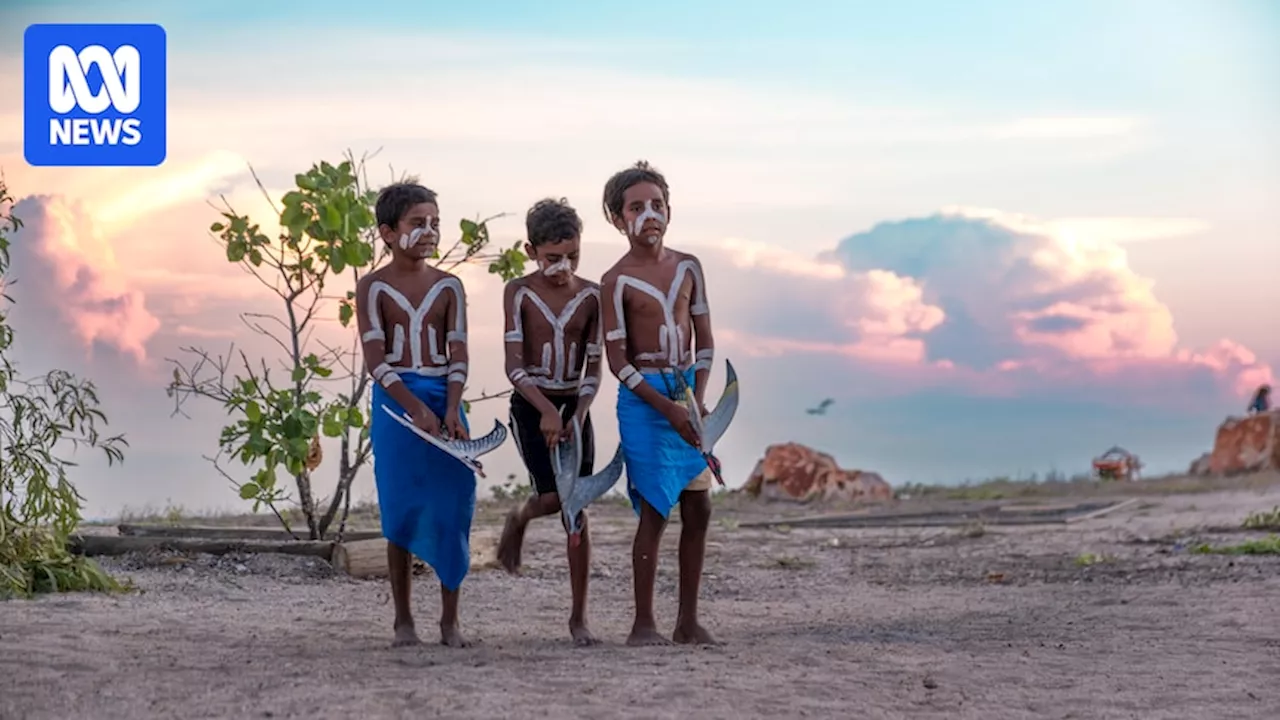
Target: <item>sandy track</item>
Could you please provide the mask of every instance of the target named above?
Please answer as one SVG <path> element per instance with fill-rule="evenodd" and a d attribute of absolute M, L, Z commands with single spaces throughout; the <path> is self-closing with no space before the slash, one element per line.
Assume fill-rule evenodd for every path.
<path fill-rule="evenodd" d="M 568 585 L 556 521 L 536 522 L 527 541 L 524 577 L 476 571 L 464 586 L 463 622 L 478 646 L 460 652 L 437 646 L 389 650 L 390 610 L 385 584 L 333 577 L 325 563 L 276 556 L 204 558 L 181 562 L 132 559 L 114 565 L 145 591 L 124 597 L 66 596 L 0 604 L 0 718 L 372 718 L 427 717 L 726 718 L 753 717 L 1273 719 L 1280 716 L 1280 557 L 1194 556 L 1172 540 L 1154 541 L 1180 528 L 1237 524 L 1245 512 L 1280 503 L 1280 491 L 1146 498 L 1118 513 L 1070 527 L 854 530 L 744 529 L 723 511 L 712 535 L 702 602 L 707 626 L 726 643 L 721 648 L 624 648 L 632 605 L 628 557 L 633 518 L 615 508 L 597 513 L 591 621 L 604 646 L 577 650 L 567 640 Z M 658 589 L 660 621 L 669 628 L 675 613 L 675 524 L 664 542 Z M 433 578 L 423 577 L 414 587 L 420 631 L 429 638 L 439 598 Z M 1107 558 L 1091 567 L 1076 562 L 1082 552 Z M 1236 533 L 1203 539 L 1237 542 L 1249 535 Z"/>

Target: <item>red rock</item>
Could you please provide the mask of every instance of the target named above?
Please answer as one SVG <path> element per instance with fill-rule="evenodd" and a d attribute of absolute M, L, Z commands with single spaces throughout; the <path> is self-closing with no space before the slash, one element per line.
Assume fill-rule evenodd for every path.
<path fill-rule="evenodd" d="M 1208 468 L 1213 474 L 1226 475 L 1249 472 L 1280 469 L 1280 409 L 1240 418 L 1228 418 L 1218 429 Z"/>
<path fill-rule="evenodd" d="M 801 501 L 817 500 L 855 502 L 876 502 L 893 499 L 893 489 L 878 473 L 839 468 L 832 456 L 797 443 L 769 445 L 743 488 L 749 495 L 766 499 Z"/>

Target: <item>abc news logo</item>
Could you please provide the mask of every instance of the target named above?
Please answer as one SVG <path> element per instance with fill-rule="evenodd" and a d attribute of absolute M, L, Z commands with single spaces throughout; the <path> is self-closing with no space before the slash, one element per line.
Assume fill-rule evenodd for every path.
<path fill-rule="evenodd" d="M 154 166 L 162 164 L 167 154 L 167 80 L 166 35 L 163 27 L 153 24 L 35 24 L 28 27 L 24 36 L 24 155 L 30 165 L 71 167 Z"/>
<path fill-rule="evenodd" d="M 65 116 L 78 108 L 83 113 L 98 115 L 110 108 L 125 116 L 138 110 L 141 100 L 141 58 L 138 49 L 131 45 L 122 45 L 112 53 L 100 45 L 91 45 L 77 52 L 68 45 L 58 45 L 49 54 L 49 107 L 55 113 Z M 64 117 L 49 119 L 50 145 L 137 145 L 142 139 L 142 122 L 139 118 Z M 87 73 L 94 66 L 102 76 L 101 87 L 96 93 L 90 89 Z"/>

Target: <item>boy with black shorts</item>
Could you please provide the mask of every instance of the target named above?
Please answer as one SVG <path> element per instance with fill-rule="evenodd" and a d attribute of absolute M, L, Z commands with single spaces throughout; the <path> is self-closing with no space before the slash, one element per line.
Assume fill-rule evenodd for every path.
<path fill-rule="evenodd" d="M 528 210 L 526 254 L 538 265 L 538 272 L 509 282 L 504 289 L 506 372 L 514 387 L 510 410 L 511 427 L 535 492 L 527 502 L 509 513 L 498 548 L 498 559 L 510 573 L 518 571 L 524 533 L 529 520 L 561 512 L 552 455 L 561 440 L 568 439 L 575 417 L 581 432 L 582 463 L 578 470 L 580 476 L 592 475 L 594 464 L 594 440 L 589 408 L 599 386 L 602 369 L 602 348 L 599 285 L 577 275 L 582 225 L 579 215 L 565 200 L 543 199 Z M 596 644 L 585 619 L 590 543 L 584 512 L 580 543 L 567 542 L 572 598 L 569 629 L 575 643 L 582 646 Z"/>

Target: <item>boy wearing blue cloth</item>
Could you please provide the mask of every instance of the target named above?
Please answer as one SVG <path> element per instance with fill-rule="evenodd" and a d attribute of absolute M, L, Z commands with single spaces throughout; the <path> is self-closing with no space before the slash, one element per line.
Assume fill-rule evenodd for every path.
<path fill-rule="evenodd" d="M 642 161 L 610 178 L 603 192 L 603 208 L 606 219 L 628 238 L 629 250 L 603 277 L 600 290 L 606 355 L 611 370 L 620 382 L 617 413 L 630 497 L 640 520 L 632 548 L 636 612 L 628 646 L 670 644 L 658 631 L 652 606 L 659 544 L 671 510 L 679 502 L 682 527 L 679 548 L 679 607 L 672 642 L 710 644 L 716 642 L 698 621 L 697 604 L 711 510 L 709 492 L 713 475 L 700 451 L 691 410 L 705 416 L 704 397 L 714 349 L 702 264 L 695 256 L 665 247 L 663 241 L 670 217 L 668 184 L 658 171 Z M 693 388 L 695 409 L 687 406 L 680 390 L 680 379 Z"/>
<path fill-rule="evenodd" d="M 379 234 L 392 250 L 389 263 L 361 278 L 356 287 L 356 312 L 366 368 L 372 377 L 371 443 L 383 534 L 388 540 L 388 560 L 395 613 L 393 647 L 419 644 L 410 607 L 411 555 L 419 557 L 434 570 L 442 585 L 441 643 L 455 648 L 468 645 L 458 628 L 458 591 L 470 565 L 469 534 L 475 507 L 476 479 L 473 471 L 397 422 L 379 407 L 384 405 L 397 414 L 407 414 L 417 428 L 444 439 L 468 439 L 469 429 L 460 401 L 467 374 L 466 298 L 460 279 L 427 263 L 438 246 L 440 215 L 435 193 L 419 184 L 399 183 L 382 189 L 374 207 Z"/>

